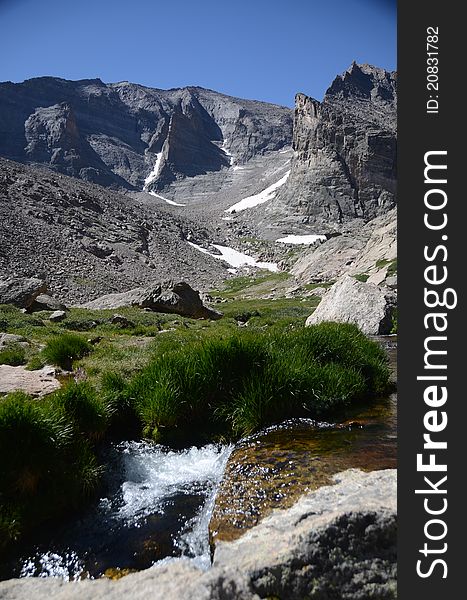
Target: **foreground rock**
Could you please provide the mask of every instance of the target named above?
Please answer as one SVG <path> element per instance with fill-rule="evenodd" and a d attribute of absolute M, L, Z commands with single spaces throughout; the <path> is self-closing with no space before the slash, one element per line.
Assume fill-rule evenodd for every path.
<path fill-rule="evenodd" d="M 62 384 L 55 378 L 55 367 L 46 366 L 40 370 L 28 371 L 24 366 L 18 366 L 0 365 L 0 395 L 7 394 L 16 391 L 22 391 L 32 396 L 36 396 L 40 397 L 51 393 L 60 388 Z"/>
<path fill-rule="evenodd" d="M 365 600 L 372 598 L 390 600 L 396 598 L 396 470 L 378 471 L 366 474 L 356 470 L 349 470 L 335 477 L 336 484 L 322 488 L 301 498 L 294 506 L 285 511 L 277 511 L 237 541 L 221 544 L 217 550 L 212 568 L 206 572 L 200 571 L 187 560 L 162 565 L 113 581 L 105 579 L 69 583 L 55 579 L 17 579 L 0 583 L 0 596 L 6 600 L 47 599 L 51 597 L 57 600 L 74 599 L 86 600 L 115 599 L 127 596 L 135 600 L 150 598 L 164 600 L 257 600 L 261 598 L 278 597 L 282 600 L 328 600 L 339 598 L 350 600 Z"/>
<path fill-rule="evenodd" d="M 24 308 L 28 309 L 34 302 L 37 296 L 45 292 L 47 288 L 46 284 L 43 280 L 35 278 L 19 277 L 21 278 L 9 278 L 0 280 L 0 304 L 12 304 L 20 308 Z"/>
<path fill-rule="evenodd" d="M 391 333 L 396 309 L 396 297 L 393 291 L 379 287 L 372 283 L 361 282 L 351 276 L 345 275 L 329 290 L 314 312 L 306 321 L 307 326 L 319 323 L 323 321 L 331 321 L 355 323 L 366 335 L 385 335 Z"/>
<path fill-rule="evenodd" d="M 180 282 L 175 284 L 171 283 L 163 283 L 141 288 L 136 288 L 127 292 L 106 295 L 84 304 L 80 307 L 91 309 L 115 309 L 127 306 L 136 306 L 142 308 L 147 308 L 156 312 L 173 313 L 186 317 L 219 320 L 223 315 L 219 312 L 205 306 L 202 301 L 198 292 L 194 290 L 185 282 Z"/>

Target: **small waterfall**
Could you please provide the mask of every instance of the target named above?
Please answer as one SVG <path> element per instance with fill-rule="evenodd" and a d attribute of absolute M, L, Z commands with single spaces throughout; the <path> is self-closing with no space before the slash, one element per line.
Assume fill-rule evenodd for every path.
<path fill-rule="evenodd" d="M 68 580 L 99 576 L 109 567 L 136 568 L 127 562 L 134 545 L 144 546 L 147 536 L 156 546 L 160 545 L 166 549 L 165 553 L 144 566 L 168 560 L 177 560 L 181 557 L 192 559 L 199 568 L 207 569 L 210 565 L 208 528 L 218 487 L 221 481 L 232 446 L 210 444 L 176 451 L 163 446 L 143 441 L 121 443 L 112 450 L 113 473 L 109 476 L 116 482 L 113 493 L 101 499 L 97 508 L 78 523 L 72 526 L 58 539 L 51 540 L 49 547 L 37 548 L 35 553 L 20 560 L 20 570 L 15 576 L 61 577 Z M 100 565 L 94 572 L 89 564 Z M 127 556 L 119 556 L 126 551 Z"/>

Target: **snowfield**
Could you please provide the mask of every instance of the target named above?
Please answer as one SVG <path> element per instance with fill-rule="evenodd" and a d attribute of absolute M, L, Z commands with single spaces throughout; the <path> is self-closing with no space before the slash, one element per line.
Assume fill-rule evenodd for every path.
<path fill-rule="evenodd" d="M 175 206 L 179 206 L 183 207 L 187 205 L 179 203 L 178 203 L 172 200 L 166 198 L 154 192 L 150 191 L 149 194 L 155 197 L 163 200 L 168 204 Z"/>
<path fill-rule="evenodd" d="M 189 245 L 202 252 L 219 260 L 223 260 L 235 268 L 243 266 L 250 266 L 258 268 L 266 269 L 272 272 L 278 272 L 278 268 L 276 263 L 256 261 L 253 257 L 240 252 L 232 248 L 215 244 L 211 245 L 221 253 L 220 255 L 212 253 L 200 246 L 192 242 L 188 242 Z M 232 273 L 234 269 L 227 269 Z"/>
<path fill-rule="evenodd" d="M 160 168 L 162 159 L 162 152 L 156 154 L 156 161 L 154 165 L 153 169 L 146 178 L 144 186 L 142 191 L 146 191 L 149 185 L 158 178 Z"/>
<path fill-rule="evenodd" d="M 276 242 L 281 243 L 292 244 L 311 245 L 319 241 L 326 241 L 326 235 L 317 235 L 311 234 L 309 235 L 288 235 L 282 238 L 277 239 Z"/>
<path fill-rule="evenodd" d="M 282 178 L 259 193 L 245 198 L 233 205 L 225 211 L 229 213 L 238 212 L 257 206 L 273 198 L 280 187 L 285 184 L 290 174 L 290 169 Z"/>

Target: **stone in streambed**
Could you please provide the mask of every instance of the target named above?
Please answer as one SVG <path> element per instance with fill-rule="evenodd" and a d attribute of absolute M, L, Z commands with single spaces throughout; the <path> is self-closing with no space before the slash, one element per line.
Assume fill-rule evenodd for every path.
<path fill-rule="evenodd" d="M 52 597 L 57 600 L 116 600 L 126 596 L 136 599 L 152 598 L 156 600 L 257 600 L 274 596 L 286 600 L 331 600 L 337 597 L 355 600 L 374 598 L 396 599 L 397 541 L 396 508 L 397 487 L 395 469 L 365 473 L 353 469 L 335 476 L 334 484 L 305 495 L 288 510 L 277 511 L 238 540 L 221 544 L 216 551 L 212 568 L 203 572 L 187 559 L 165 563 L 114 581 L 105 578 L 70 583 L 54 578 L 23 578 L 0 582 L 0 596 L 6 600 L 47 600 Z"/>

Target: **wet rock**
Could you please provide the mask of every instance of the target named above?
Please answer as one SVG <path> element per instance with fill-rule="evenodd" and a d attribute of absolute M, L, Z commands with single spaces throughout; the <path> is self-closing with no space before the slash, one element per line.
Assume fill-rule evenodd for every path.
<path fill-rule="evenodd" d="M 55 378 L 55 367 L 46 366 L 39 370 L 29 371 L 23 366 L 18 366 L 0 365 L 0 394 L 6 394 L 16 391 L 23 391 L 28 394 L 34 396 L 43 396 L 53 392 L 61 387 L 60 382 Z"/>
<path fill-rule="evenodd" d="M 204 305 L 198 292 L 194 290 L 185 282 L 174 283 L 166 282 L 142 288 L 136 288 L 124 293 L 106 295 L 82 305 L 81 308 L 98 309 L 113 309 L 128 306 L 136 306 L 149 309 L 156 312 L 178 314 L 186 317 L 206 319 L 219 319 L 224 315 Z"/>
<path fill-rule="evenodd" d="M 274 510 L 288 508 L 306 491 L 310 491 L 329 484 L 336 473 L 354 467 L 366 470 L 377 470 L 396 467 L 396 444 L 388 442 L 388 437 L 396 434 L 396 399 L 393 395 L 389 401 L 382 399 L 368 407 L 357 407 L 351 411 L 347 410 L 343 421 L 335 424 L 319 423 L 305 418 L 288 422 L 286 426 L 275 426 L 239 442 L 229 457 L 215 501 L 209 527 L 210 543 L 213 550 L 222 542 L 238 539 Z M 395 356 L 392 356 L 390 365 L 394 366 Z"/>
<path fill-rule="evenodd" d="M 47 288 L 45 281 L 35 278 L 19 277 L 21 278 L 14 278 L 0 279 L 0 304 L 11 304 L 20 308 L 24 308 L 28 309 L 33 303 L 37 296 L 45 292 Z"/>
<path fill-rule="evenodd" d="M 383 335 L 391 333 L 396 307 L 396 297 L 393 291 L 384 288 L 380 288 L 373 284 L 359 281 L 350 275 L 345 275 L 338 280 L 325 296 L 312 315 L 307 319 L 306 324 L 308 326 L 325 321 L 347 322 L 354 323 L 365 333 L 371 335 Z"/>
<path fill-rule="evenodd" d="M 105 578 L 68 583 L 55 579 L 16 579 L 0 583 L 0 595 L 6 600 L 44 600 L 52 597 L 57 600 L 101 600 L 111 600 L 128 596 L 136 600 L 151 598 L 158 600 L 256 600 L 275 596 L 283 600 L 332 600 L 338 597 L 353 600 L 380 598 L 391 600 L 396 599 L 396 553 L 397 537 L 396 514 L 396 470 L 378 471 L 366 474 L 352 469 L 334 478 L 334 484 L 305 495 L 288 510 L 277 511 L 238 540 L 221 544 L 216 551 L 212 568 L 204 573 L 187 560 L 167 563 L 112 581 Z"/>

